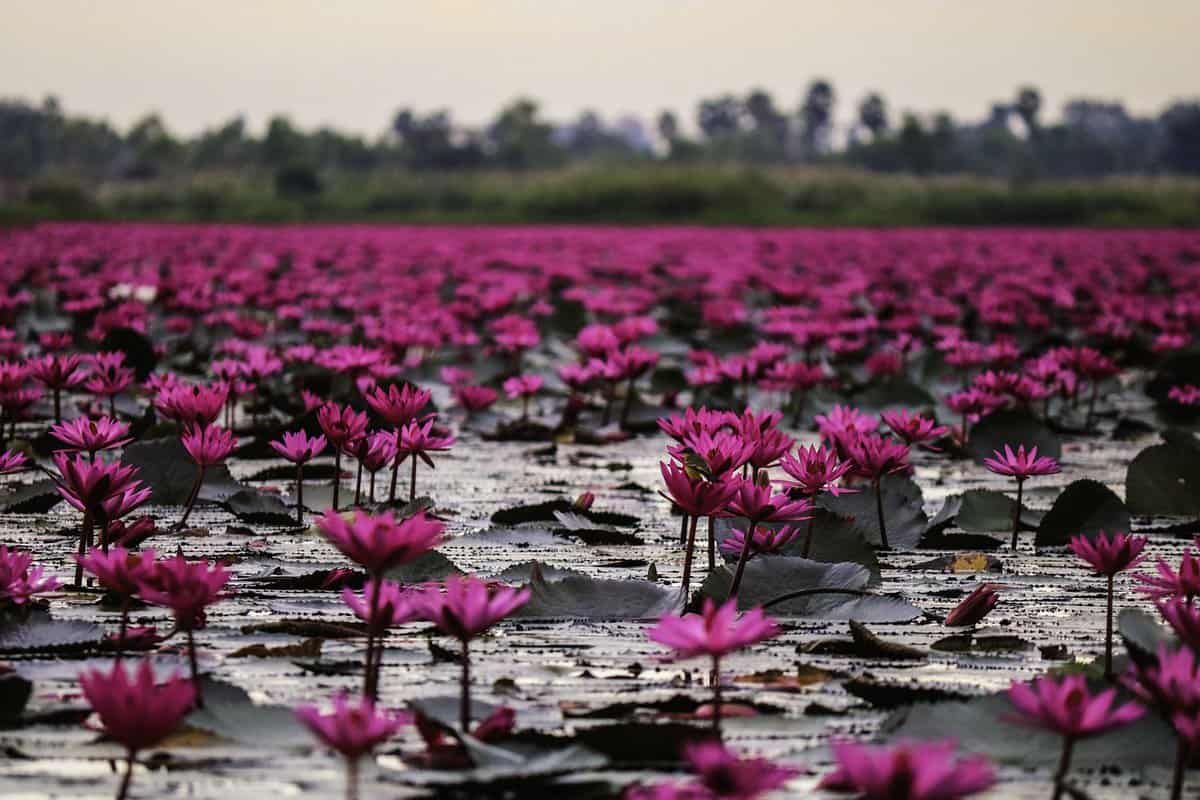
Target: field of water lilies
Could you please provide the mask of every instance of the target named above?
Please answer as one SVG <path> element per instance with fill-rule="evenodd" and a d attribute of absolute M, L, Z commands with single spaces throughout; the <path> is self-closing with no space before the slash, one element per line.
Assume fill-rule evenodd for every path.
<path fill-rule="evenodd" d="M 871 800 L 1180 797 L 1200 787 L 1200 568 L 1200 345 L 1200 233 L 1160 231 L 294 227 L 54 225 L 0 232 L 0 796 L 15 798 L 450 797 L 676 798 L 859 797 Z"/>

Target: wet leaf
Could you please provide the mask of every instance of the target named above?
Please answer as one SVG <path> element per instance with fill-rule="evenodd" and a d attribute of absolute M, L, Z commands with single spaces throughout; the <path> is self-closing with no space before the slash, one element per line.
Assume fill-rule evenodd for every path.
<path fill-rule="evenodd" d="M 1119 497 L 1104 485 L 1095 480 L 1084 479 L 1073 482 L 1061 493 L 1043 519 L 1036 534 L 1035 543 L 1036 547 L 1055 547 L 1068 545 L 1071 537 L 1082 534 L 1090 538 L 1102 530 L 1107 532 L 1128 531 L 1131 524 L 1129 511 Z"/>
<path fill-rule="evenodd" d="M 158 361 L 153 345 L 143 333 L 127 328 L 115 328 L 109 330 L 99 345 L 99 351 L 115 351 L 125 353 L 125 365 L 134 369 L 138 381 L 144 381 L 154 370 Z"/>
<path fill-rule="evenodd" d="M 1158 648 L 1163 645 L 1173 648 L 1177 646 L 1178 640 L 1171 629 L 1161 624 L 1158 619 L 1142 609 L 1124 608 L 1118 613 L 1116 621 L 1117 632 L 1120 636 L 1132 660 L 1138 663 L 1153 663 L 1157 656 Z"/>
<path fill-rule="evenodd" d="M 198 468 L 187 453 L 179 439 L 173 436 L 131 443 L 122 454 L 122 462 L 139 468 L 138 477 L 154 490 L 150 502 L 161 505 L 183 505 L 187 500 L 198 473 Z M 206 469 L 199 499 L 214 502 L 224 501 L 244 488 L 233 479 L 226 465 L 221 464 Z"/>
<path fill-rule="evenodd" d="M 20 716 L 32 695 L 33 683 L 17 673 L 6 668 L 0 666 L 0 725 L 11 721 Z"/>
<path fill-rule="evenodd" d="M 664 614 L 678 609 L 680 602 L 678 591 L 647 581 L 599 579 L 581 575 L 569 575 L 558 580 L 550 580 L 535 574 L 529 585 L 533 593 L 530 601 L 515 612 L 514 616 L 523 617 L 609 619 L 655 619 Z"/>
<path fill-rule="evenodd" d="M 640 521 L 632 515 L 578 508 L 566 499 L 560 498 L 535 504 L 505 508 L 492 513 L 491 520 L 496 525 L 513 525 L 532 522 L 557 522 L 556 512 L 572 514 L 587 520 L 597 526 L 636 527 Z"/>
<path fill-rule="evenodd" d="M 386 579 L 406 584 L 418 584 L 433 581 L 441 581 L 452 575 L 462 575 L 463 571 L 442 553 L 436 550 L 431 550 L 423 554 L 416 559 L 406 564 L 388 570 L 385 574 Z"/>
<path fill-rule="evenodd" d="M 291 526 L 295 524 L 295 515 L 278 496 L 253 489 L 242 489 L 229 497 L 224 502 L 225 508 L 239 518 L 248 522 L 264 525 Z"/>
<path fill-rule="evenodd" d="M 1168 443 L 1151 446 L 1141 451 L 1128 466 L 1126 477 L 1126 499 L 1131 513 L 1147 515 L 1195 516 L 1200 513 L 1200 454 L 1178 443 Z"/>
<path fill-rule="evenodd" d="M 994 451 L 1003 451 L 1004 445 L 1009 445 L 1015 450 L 1020 444 L 1027 448 L 1037 446 L 1039 455 L 1058 459 L 1061 455 L 1062 447 L 1061 439 L 1040 421 L 1023 411 L 1002 410 L 988 415 L 973 426 L 970 431 L 967 449 L 972 458 L 979 463 L 993 456 Z"/>
<path fill-rule="evenodd" d="M 921 488 L 910 478 L 892 475 L 884 478 L 881 483 L 882 500 L 889 545 L 897 549 L 913 549 L 917 546 L 928 525 L 928 518 L 924 511 Z M 874 490 L 865 486 L 861 491 L 834 496 L 828 493 L 822 494 L 817 501 L 819 506 L 853 522 L 854 526 L 863 533 L 866 540 L 875 545 L 881 544 L 879 521 Z"/>
<path fill-rule="evenodd" d="M 1029 767 L 1046 767 L 1056 764 L 1061 752 L 1061 740 L 1057 735 L 1009 721 L 1014 710 L 1005 692 L 960 702 L 920 703 L 895 711 L 882 725 L 882 734 L 888 739 L 957 739 L 962 751 L 985 753 L 996 762 Z M 1136 723 L 1101 736 L 1080 741 L 1076 746 L 1072 761 L 1073 769 L 1094 768 L 1107 765 L 1172 764 L 1175 752 L 1174 734 L 1154 714 L 1148 714 Z M 1096 683 L 1093 692 L 1105 688 Z"/>
<path fill-rule="evenodd" d="M 53 480 L 45 479 L 21 486 L 14 491 L 0 495 L 0 512 L 15 514 L 44 514 L 63 500 Z"/>
<path fill-rule="evenodd" d="M 0 625 L 0 655 L 44 654 L 75 655 L 87 653 L 99 649 L 103 635 L 103 629 L 94 623 L 78 620 L 63 620 L 53 619 L 48 612 L 42 609 L 35 609 L 22 621 L 9 620 Z"/>
<path fill-rule="evenodd" d="M 310 748 L 316 746 L 314 739 L 298 721 L 292 708 L 285 706 L 255 704 L 246 691 L 234 685 L 202 676 L 201 681 L 204 707 L 191 712 L 186 719 L 186 724 L 249 747 L 275 749 Z"/>
<path fill-rule="evenodd" d="M 936 687 L 922 685 L 914 681 L 906 682 L 891 680 L 881 680 L 864 676 L 844 682 L 843 687 L 848 693 L 865 701 L 875 708 L 886 709 L 895 709 L 915 703 L 938 703 L 948 701 L 965 701 L 969 696 L 965 694 Z"/>
<path fill-rule="evenodd" d="M 970 652 L 988 653 L 997 652 L 1014 652 L 1033 649 L 1033 644 L 1027 640 L 1015 635 L 1005 634 L 987 634 L 957 633 L 942 638 L 930 645 L 931 649 L 940 651 L 957 653 Z"/>
<path fill-rule="evenodd" d="M 922 660 L 928 657 L 926 653 L 920 649 L 892 641 L 884 640 L 858 621 L 851 620 L 849 624 L 852 641 L 856 646 L 856 653 L 862 657 L 907 660 Z"/>
<path fill-rule="evenodd" d="M 961 506 L 955 518 L 955 523 L 965 531 L 976 533 L 995 533 L 1010 536 L 1016 507 L 1016 499 L 998 491 L 981 489 L 973 489 L 963 493 Z M 1035 529 L 1041 516 L 1023 507 L 1021 513 L 1021 526 L 1026 529 Z"/>
<path fill-rule="evenodd" d="M 818 508 L 814 512 L 812 541 L 808 556 L 810 560 L 826 563 L 857 563 L 867 568 L 871 576 L 871 585 L 877 585 L 881 579 L 879 563 L 875 548 L 868 544 L 863 531 L 857 527 L 854 521 L 837 515 L 824 509 Z M 748 522 L 745 518 L 715 518 L 714 531 L 719 546 L 730 534 L 734 528 L 746 529 Z M 794 523 L 801 531 L 795 538 L 780 550 L 779 555 L 801 557 L 807 533 L 808 522 Z M 784 527 L 784 523 L 775 523 L 759 526 L 777 530 Z M 736 557 L 725 554 L 726 561 L 736 561 Z M 698 529 L 698 539 L 703 528 L 702 524 Z"/>
<path fill-rule="evenodd" d="M 261 643 L 257 643 L 240 648 L 230 653 L 229 658 L 249 657 L 262 658 L 310 658 L 315 659 L 320 657 L 323 644 L 323 640 L 319 638 L 310 638 L 298 643 L 278 646 L 271 646 Z"/>

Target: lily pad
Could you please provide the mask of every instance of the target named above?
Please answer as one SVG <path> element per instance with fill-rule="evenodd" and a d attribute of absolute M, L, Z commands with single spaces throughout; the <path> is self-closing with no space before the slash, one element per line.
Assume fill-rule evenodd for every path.
<path fill-rule="evenodd" d="M 36 609 L 23 621 L 8 621 L 0 627 L 0 655 L 32 654 L 36 653 L 66 655 L 88 653 L 102 645 L 103 629 L 96 624 L 80 620 L 54 620 L 47 611 Z"/>
<path fill-rule="evenodd" d="M 882 501 L 889 546 L 898 549 L 911 549 L 916 548 L 928 525 L 928 518 L 924 511 L 921 488 L 911 479 L 903 476 L 886 476 L 881 482 Z M 859 492 L 842 494 L 835 496 L 827 493 L 820 496 L 817 501 L 819 506 L 853 522 L 854 526 L 863 533 L 867 541 L 875 545 L 882 545 L 876 501 L 873 489 L 866 487 Z"/>
<path fill-rule="evenodd" d="M 201 729 L 246 746 L 257 748 L 278 749 L 310 748 L 316 746 L 313 738 L 298 721 L 292 708 L 285 706 L 255 704 L 245 690 L 225 682 L 202 676 L 201 681 L 204 707 L 191 712 L 186 719 L 187 726 Z"/>
<path fill-rule="evenodd" d="M 1073 482 L 1061 493 L 1043 519 L 1037 531 L 1035 545 L 1039 547 L 1055 547 L 1068 545 L 1071 537 L 1082 534 L 1090 538 L 1102 530 L 1107 532 L 1126 531 L 1130 530 L 1130 513 L 1118 496 L 1104 485 L 1095 480 L 1084 479 Z"/>
<path fill-rule="evenodd" d="M 224 504 L 227 509 L 240 519 L 256 524 L 285 526 L 294 524 L 295 520 L 294 514 L 277 495 L 268 494 L 254 489 L 244 489 L 227 498 Z"/>
<path fill-rule="evenodd" d="M 574 514 L 600 526 L 634 527 L 639 524 L 639 519 L 631 515 L 580 508 L 565 499 L 560 498 L 535 504 L 514 507 L 498 510 L 490 517 L 493 523 L 499 525 L 513 525 L 532 522 L 557 522 L 555 512 Z"/>
<path fill-rule="evenodd" d="M 1134 514 L 1151 515 L 1194 516 L 1200 513 L 1200 454 L 1176 442 L 1151 446 L 1141 451 L 1129 464 L 1126 475 L 1126 499 L 1129 508 Z"/>
<path fill-rule="evenodd" d="M 161 505 L 181 505 L 186 502 L 197 476 L 198 469 L 177 437 L 164 437 L 156 439 L 132 443 L 126 448 L 122 457 L 122 462 L 139 468 L 138 478 L 145 482 L 153 491 L 150 502 Z M 212 502 L 222 502 L 245 488 L 234 480 L 225 464 L 207 468 L 199 495 L 199 499 Z"/>
<path fill-rule="evenodd" d="M 681 602 L 677 591 L 648 581 L 599 579 L 581 575 L 572 575 L 556 580 L 548 580 L 535 572 L 529 584 L 533 594 L 530 601 L 515 612 L 517 617 L 608 619 L 655 619 L 666 613 L 677 610 Z"/>
<path fill-rule="evenodd" d="M 1002 451 L 1006 444 L 1015 449 L 1022 444 L 1028 449 L 1036 445 L 1040 456 L 1060 458 L 1062 450 L 1061 439 L 1043 423 L 1026 412 L 1005 410 L 996 412 L 985 417 L 971 428 L 967 448 L 968 452 L 975 461 L 981 463 L 986 458 L 993 457 L 994 451 Z"/>
<path fill-rule="evenodd" d="M 54 481 L 46 479 L 22 486 L 16 490 L 0 496 L 0 512 L 15 514 L 41 514 L 47 512 L 63 500 Z"/>

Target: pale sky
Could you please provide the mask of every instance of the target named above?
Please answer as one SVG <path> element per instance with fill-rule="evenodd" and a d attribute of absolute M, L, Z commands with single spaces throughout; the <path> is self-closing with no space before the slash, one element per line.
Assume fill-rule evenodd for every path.
<path fill-rule="evenodd" d="M 161 112 L 174 132 L 191 134 L 243 112 L 257 130 L 273 112 L 285 112 L 304 128 L 324 123 L 373 135 L 385 129 L 396 107 L 449 108 L 460 123 L 483 123 L 504 103 L 523 93 L 539 99 L 548 117 L 563 122 L 588 107 L 610 116 L 630 112 L 648 118 L 669 106 L 691 126 L 700 97 L 764 87 L 789 111 L 815 75 L 831 78 L 839 97 L 838 119 L 852 119 L 859 97 L 872 88 L 885 94 L 891 109 L 948 110 L 961 119 L 981 118 L 992 100 L 1008 99 L 1026 81 L 1041 87 L 1046 111 L 1055 117 L 1067 97 L 1122 99 L 1133 112 L 1158 112 L 1173 99 L 1200 96 L 1200 0 L 608 0 L 0 0 L 0 96 L 37 100 L 55 93 L 68 111 L 103 116 L 122 129 L 150 110 Z"/>

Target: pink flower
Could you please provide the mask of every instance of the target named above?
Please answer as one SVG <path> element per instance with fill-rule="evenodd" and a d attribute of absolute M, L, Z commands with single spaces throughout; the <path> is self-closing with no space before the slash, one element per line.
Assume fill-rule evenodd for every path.
<path fill-rule="evenodd" d="M 714 433 L 703 431 L 685 436 L 681 445 L 669 447 L 667 452 L 680 463 L 687 463 L 687 453 L 693 453 L 705 464 L 709 478 L 716 480 L 722 478 L 749 462 L 754 457 L 756 450 L 756 443 L 733 431 L 721 430 Z"/>
<path fill-rule="evenodd" d="M 797 448 L 796 454 L 783 457 L 780 462 L 780 466 L 786 474 L 792 477 L 795 481 L 781 481 L 782 485 L 795 487 L 802 493 L 813 498 L 822 491 L 827 490 L 834 495 L 854 490 L 843 489 L 833 485 L 853 468 L 851 461 L 841 461 L 833 450 L 817 445 L 806 447 Z"/>
<path fill-rule="evenodd" d="M 1003 454 L 999 451 L 994 451 L 994 458 L 984 458 L 984 465 L 994 473 L 1012 477 L 1020 482 L 1030 477 L 1056 474 L 1061 471 L 1056 459 L 1048 457 L 1039 457 L 1036 445 L 1027 452 L 1024 445 L 1019 445 L 1015 454 L 1010 445 L 1005 445 Z"/>
<path fill-rule="evenodd" d="M 366 470 L 374 474 L 393 461 L 397 454 L 397 433 L 393 431 L 376 431 L 364 439 L 357 454 Z"/>
<path fill-rule="evenodd" d="M 157 685 L 150 659 L 143 659 L 133 675 L 129 676 L 122 661 L 116 661 L 108 673 L 93 669 L 80 674 L 79 680 L 84 696 L 98 716 L 106 734 L 133 754 L 157 744 L 174 730 L 194 704 L 193 685 L 176 674 L 165 684 Z"/>
<path fill-rule="evenodd" d="M 656 422 L 662 431 L 675 440 L 682 442 L 690 436 L 696 434 L 705 433 L 712 435 L 724 427 L 731 427 L 737 422 L 737 417 L 729 412 L 721 411 L 712 411 L 704 407 L 697 410 L 689 406 L 682 416 L 676 415 L 666 418 L 659 418 Z"/>
<path fill-rule="evenodd" d="M 730 499 L 727 510 L 735 515 L 745 517 L 754 525 L 765 522 L 790 522 L 808 520 L 813 509 L 812 503 L 808 499 L 793 500 L 786 494 L 773 494 L 770 485 L 761 486 L 749 479 L 732 478 L 728 481 L 736 485 L 736 492 Z"/>
<path fill-rule="evenodd" d="M 177 628 L 183 631 L 192 631 L 204 628 L 206 624 L 206 608 L 229 595 L 221 591 L 231 576 L 221 564 L 210 565 L 207 561 L 190 562 L 178 555 L 172 558 L 161 560 L 155 563 L 153 569 L 141 576 L 138 595 L 147 602 L 170 608 L 174 616 Z"/>
<path fill-rule="evenodd" d="M 433 467 L 433 462 L 426 454 L 430 452 L 436 452 L 448 450 L 454 443 L 456 438 L 452 435 L 441 436 L 433 434 L 434 419 L 429 419 L 423 425 L 415 421 L 409 423 L 400 429 L 398 439 L 398 451 L 402 460 L 409 455 L 419 456 L 428 466 Z"/>
<path fill-rule="evenodd" d="M 976 588 L 953 609 L 944 620 L 944 624 L 949 627 L 972 626 L 978 623 L 991 612 L 998 602 L 999 598 L 996 584 L 983 583 Z"/>
<path fill-rule="evenodd" d="M 92 548 L 86 556 L 76 558 L 88 573 L 94 576 L 105 589 L 120 595 L 131 596 L 136 595 L 144 582 L 154 574 L 156 554 L 153 549 L 135 553 L 119 546 L 109 548 L 107 553 L 98 548 Z"/>
<path fill-rule="evenodd" d="M 180 383 L 164 387 L 159 391 L 154 401 L 155 408 L 166 417 L 184 426 L 205 426 L 213 423 L 219 416 L 228 398 L 227 390 L 219 386 L 194 386 Z"/>
<path fill-rule="evenodd" d="M 777 530 L 763 526 L 755 527 L 749 553 L 751 558 L 755 555 L 776 553 L 793 540 L 800 533 L 800 529 L 792 526 L 785 526 Z M 745 547 L 746 532 L 740 529 L 733 529 L 730 534 L 720 545 L 720 550 L 731 555 L 739 555 Z"/>
<path fill-rule="evenodd" d="M 357 439 L 365 435 L 368 425 L 368 420 L 365 412 L 357 412 L 348 406 L 339 406 L 334 403 L 327 403 L 318 410 L 318 422 L 328 441 L 335 449 L 340 450 L 350 441 Z"/>
<path fill-rule="evenodd" d="M 587 510 L 591 508 L 595 499 L 594 493 L 590 491 L 585 491 L 575 498 L 572 504 L 576 509 Z"/>
<path fill-rule="evenodd" d="M 0 475 L 14 474 L 23 471 L 28 468 L 29 464 L 27 457 L 21 452 L 13 450 L 0 452 Z"/>
<path fill-rule="evenodd" d="M 543 386 L 544 380 L 540 375 L 526 374 L 512 377 L 504 381 L 503 386 L 506 395 L 511 399 L 527 398 L 536 394 Z"/>
<path fill-rule="evenodd" d="M 492 587 L 487 583 L 471 576 L 462 577 L 452 576 L 445 579 L 443 592 L 431 590 L 424 593 L 424 616 L 444 633 L 465 642 L 473 638 L 526 603 L 532 595 L 529 588 L 519 590 L 500 586 Z"/>
<path fill-rule="evenodd" d="M 224 461 L 236 448 L 236 438 L 228 431 L 213 424 L 205 427 L 195 426 L 187 428 L 181 439 L 184 448 L 195 463 L 202 468 L 214 466 Z"/>
<path fill-rule="evenodd" d="M 477 412 L 487 409 L 495 403 L 498 397 L 498 393 L 490 387 L 473 385 L 464 385 L 453 388 L 453 397 L 460 406 L 469 412 Z"/>
<path fill-rule="evenodd" d="M 712 482 L 689 477 L 687 470 L 673 463 L 669 464 L 660 461 L 660 470 L 668 491 L 670 499 L 686 514 L 699 517 L 712 515 L 723 509 L 735 495 L 738 488 L 736 481 L 730 480 Z"/>
<path fill-rule="evenodd" d="M 919 415 L 911 415 L 906 411 L 884 411 L 881 415 L 884 422 L 905 444 L 912 446 L 936 441 L 948 433 L 949 429 L 945 426 L 940 426 L 931 418 Z"/>
<path fill-rule="evenodd" d="M 1189 601 L 1200 594 L 1200 559 L 1188 547 L 1182 554 L 1179 570 L 1175 571 L 1164 561 L 1160 559 L 1156 564 L 1157 576 L 1136 572 L 1133 577 L 1140 585 L 1134 589 L 1145 594 L 1157 601 L 1173 598 L 1181 598 Z"/>
<path fill-rule="evenodd" d="M 697 774 L 697 781 L 710 797 L 731 800 L 750 800 L 781 787 L 798 774 L 798 770 L 778 765 L 764 758 L 741 758 L 719 742 L 703 741 L 688 743 L 684 749 L 684 756 Z"/>
<path fill-rule="evenodd" d="M 374 575 L 380 575 L 390 568 L 410 562 L 431 549 L 441 541 L 444 525 L 440 522 L 428 519 L 423 511 L 400 522 L 389 511 L 374 517 L 356 510 L 350 522 L 331 509 L 318 519 L 317 526 L 321 533 L 344 555 Z"/>
<path fill-rule="evenodd" d="M 384 421 L 393 427 L 397 428 L 416 420 L 421 411 L 429 404 L 432 394 L 411 384 L 404 384 L 401 388 L 391 384 L 386 390 L 379 386 L 365 395 L 366 402 Z"/>
<path fill-rule="evenodd" d="M 1009 698 L 1018 711 L 1011 720 L 1033 727 L 1045 729 L 1070 740 L 1092 737 L 1129 724 L 1143 716 L 1145 710 L 1135 703 L 1127 703 L 1115 708 L 1116 690 L 1111 688 L 1094 695 L 1088 689 L 1085 676 L 1076 674 L 1057 679 L 1047 676 L 1036 678 L 1030 683 L 1014 683 L 1009 690 Z"/>
<path fill-rule="evenodd" d="M 823 778 L 819 787 L 830 791 L 853 793 L 865 800 L 958 800 L 986 790 L 996 783 L 994 772 L 986 756 L 955 757 L 956 744 L 952 741 L 938 742 L 901 742 L 893 745 L 871 746 L 843 740 L 832 745 L 837 765 L 836 770 Z"/>
<path fill-rule="evenodd" d="M 60 478 L 56 479 L 58 491 L 70 505 L 87 514 L 91 514 L 97 522 L 106 522 L 124 515 L 149 498 L 151 490 L 134 477 L 138 468 L 114 462 L 110 463 L 93 462 L 79 453 L 72 457 L 61 451 L 54 454 L 54 460 L 60 472 Z"/>
<path fill-rule="evenodd" d="M 664 615 L 655 626 L 646 631 L 649 638 L 674 650 L 674 658 L 685 659 L 703 655 L 718 658 L 746 646 L 775 637 L 781 632 L 774 620 L 765 616 L 761 608 L 755 608 L 738 617 L 736 599 L 718 606 L 709 598 L 705 598 L 702 614 Z"/>
<path fill-rule="evenodd" d="M 53 390 L 71 389 L 80 386 L 86 381 L 87 375 L 81 368 L 82 364 L 82 356 L 75 354 L 50 354 L 29 362 L 30 373 L 33 378 Z"/>
<path fill-rule="evenodd" d="M 327 441 L 325 437 L 320 435 L 310 437 L 305 431 L 283 433 L 281 441 L 270 441 L 270 446 L 283 457 L 292 463 L 304 464 L 321 454 L 327 446 Z"/>
<path fill-rule="evenodd" d="M 842 441 L 847 457 L 854 465 L 854 473 L 877 483 L 884 475 L 907 472 L 909 468 L 908 461 L 909 447 L 891 438 L 872 433 L 859 435 L 855 438 L 846 437 Z"/>
<path fill-rule="evenodd" d="M 378 712 L 372 702 L 364 699 L 352 705 L 343 693 L 334 698 L 332 713 L 322 714 L 315 706 L 306 705 L 296 708 L 295 712 L 299 720 L 324 744 L 350 760 L 355 760 L 369 753 L 380 744 L 393 736 L 398 730 L 411 721 L 409 717 Z"/>
<path fill-rule="evenodd" d="M 1168 392 L 1168 399 L 1182 405 L 1192 406 L 1200 404 L 1200 387 L 1189 384 L 1184 385 L 1172 386 Z"/>
<path fill-rule="evenodd" d="M 1160 644 L 1154 659 L 1142 663 L 1132 662 L 1122 682 L 1148 705 L 1156 709 L 1170 722 L 1178 716 L 1184 724 L 1181 731 L 1177 725 L 1177 731 L 1192 744 L 1197 743 L 1190 738 L 1195 734 L 1195 723 L 1200 720 L 1200 665 L 1193 650 L 1186 646 L 1173 650 L 1165 644 Z"/>
<path fill-rule="evenodd" d="M 1140 555 L 1148 540 L 1143 536 L 1132 536 L 1126 533 L 1116 533 L 1110 538 L 1101 530 L 1093 539 L 1080 534 L 1071 538 L 1070 547 L 1077 556 L 1087 562 L 1099 575 L 1112 576 L 1139 564 L 1145 558 Z"/>
<path fill-rule="evenodd" d="M 58 587 L 59 581 L 51 576 L 45 576 L 43 568 L 32 566 L 32 557 L 29 553 L 9 549 L 5 544 L 0 544 L 0 610 L 8 603 L 15 605 L 25 605 L 35 594 L 51 591 Z"/>
<path fill-rule="evenodd" d="M 422 590 L 407 588 L 398 583 L 385 580 L 370 579 L 364 583 L 361 595 L 356 594 L 350 587 L 343 588 L 342 599 L 357 617 L 367 623 L 374 630 L 396 627 L 421 618 L 423 613 Z M 373 615 L 371 609 L 372 598 L 377 599 L 376 611 Z"/>
<path fill-rule="evenodd" d="M 66 445 L 69 450 L 86 452 L 91 455 L 103 450 L 123 446 L 131 441 L 129 425 L 109 418 L 104 417 L 94 421 L 83 417 L 53 425 L 50 430 L 50 435 Z"/>
<path fill-rule="evenodd" d="M 1161 600 L 1156 605 L 1161 615 L 1179 637 L 1183 643 L 1194 650 L 1200 650 L 1200 609 L 1192 601 L 1177 597 Z"/>

